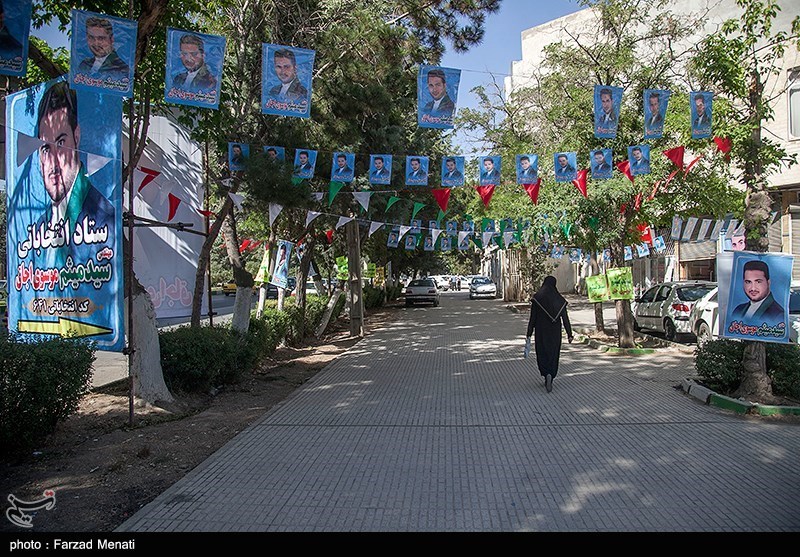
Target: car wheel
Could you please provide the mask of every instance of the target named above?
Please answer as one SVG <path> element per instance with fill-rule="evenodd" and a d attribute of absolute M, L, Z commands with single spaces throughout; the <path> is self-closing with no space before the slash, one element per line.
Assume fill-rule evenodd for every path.
<path fill-rule="evenodd" d="M 413 306 L 413 302 L 408 300 L 405 301 L 405 306 L 408 307 L 409 307 Z"/>
<path fill-rule="evenodd" d="M 225 292 L 224 294 L 226 297 L 230 295 L 230 294 L 229 292 Z"/>
<path fill-rule="evenodd" d="M 474 300 L 474 296 L 471 294 L 470 293 L 469 298 L 470 300 Z"/>
<path fill-rule="evenodd" d="M 672 320 L 667 317 L 664 321 L 664 326 L 665 338 L 670 341 L 675 341 L 677 336 L 676 328 Z"/>
<path fill-rule="evenodd" d="M 706 343 L 712 339 L 711 331 L 709 326 L 706 322 L 701 322 L 697 329 L 697 344 L 700 348 Z"/>

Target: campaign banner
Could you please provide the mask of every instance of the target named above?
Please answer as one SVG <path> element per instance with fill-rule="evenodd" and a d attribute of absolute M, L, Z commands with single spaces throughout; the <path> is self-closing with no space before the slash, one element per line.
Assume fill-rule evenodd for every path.
<path fill-rule="evenodd" d="M 287 288 L 288 282 L 289 265 L 293 243 L 286 240 L 278 240 L 275 258 L 274 271 L 269 283 L 280 288 Z"/>
<path fill-rule="evenodd" d="M 246 168 L 246 162 L 250 155 L 249 145 L 245 143 L 239 143 L 229 142 L 228 147 L 228 159 L 229 169 L 231 172 L 236 171 L 244 171 Z"/>
<path fill-rule="evenodd" d="M 463 186 L 465 180 L 464 176 L 465 160 L 463 156 L 448 156 L 443 160 L 442 165 L 441 181 L 442 187 L 456 187 Z"/>
<path fill-rule="evenodd" d="M 620 109 L 623 91 L 623 88 L 603 85 L 594 85 L 594 110 L 595 136 L 599 138 L 615 138 L 619 121 Z"/>
<path fill-rule="evenodd" d="M 632 300 L 634 292 L 633 284 L 632 271 L 632 267 L 619 267 L 608 269 L 606 273 L 608 279 L 610 300 L 624 299 Z"/>
<path fill-rule="evenodd" d="M 747 340 L 757 340 L 767 342 L 790 343 L 789 312 L 788 314 L 793 256 L 788 254 L 741 251 L 734 251 L 730 260 L 731 274 L 719 272 L 719 291 L 727 292 L 725 314 L 721 333 L 723 337 Z"/>
<path fill-rule="evenodd" d="M 410 228 L 408 232 L 408 233 L 413 234 L 420 234 L 421 230 L 421 226 L 422 222 L 421 219 L 412 219 L 410 222 Z"/>
<path fill-rule="evenodd" d="M 332 156 L 332 160 L 331 181 L 345 182 L 348 183 L 353 181 L 354 177 L 355 157 L 355 153 L 348 153 L 334 152 Z"/>
<path fill-rule="evenodd" d="M 451 249 L 451 238 L 447 236 L 442 236 L 440 243 L 440 247 L 441 251 L 446 252 L 450 251 Z"/>
<path fill-rule="evenodd" d="M 101 350 L 121 351 L 124 345 L 121 152 L 122 97 L 71 90 L 66 75 L 58 79 L 6 96 L 7 192 L 7 219 L 8 305 L 9 331 L 23 335 L 70 336 L 92 339 Z"/>
<path fill-rule="evenodd" d="M 568 258 L 571 263 L 576 263 L 580 262 L 582 254 L 582 250 L 579 248 L 570 248 L 568 254 Z"/>
<path fill-rule="evenodd" d="M 643 93 L 643 114 L 645 115 L 644 128 L 644 139 L 656 139 L 662 137 L 668 103 L 671 92 L 669 90 L 645 89 Z"/>
<path fill-rule="evenodd" d="M 563 152 L 554 154 L 554 158 L 555 178 L 556 182 L 570 182 L 577 178 L 577 152 Z"/>
<path fill-rule="evenodd" d="M 631 246 L 624 246 L 624 258 L 623 256 L 624 261 L 629 261 L 633 260 L 633 252 Z"/>
<path fill-rule="evenodd" d="M 0 74 L 22 77 L 26 76 L 29 38 L 29 33 L 31 25 L 32 5 L 32 0 L 1 0 L 0 9 L 4 20 L 0 24 Z"/>
<path fill-rule="evenodd" d="M 650 255 L 650 251 L 649 247 L 646 242 L 642 242 L 641 244 L 637 244 L 636 246 L 638 258 L 642 258 L 646 257 Z"/>
<path fill-rule="evenodd" d="M 628 146 L 628 156 L 630 172 L 634 176 L 648 174 L 650 173 L 650 149 L 649 145 Z"/>
<path fill-rule="evenodd" d="M 586 279 L 587 293 L 589 302 L 596 303 L 611 300 L 606 274 L 587 276 Z"/>
<path fill-rule="evenodd" d="M 254 279 L 255 284 L 260 284 L 266 282 L 269 275 L 269 251 L 265 249 L 264 254 L 255 278 Z M 298 248 L 298 252 L 301 250 Z"/>
<path fill-rule="evenodd" d="M 405 245 L 405 249 L 408 250 L 414 250 L 416 249 L 417 241 L 417 237 L 410 234 L 407 234 L 404 239 Z"/>
<path fill-rule="evenodd" d="M 501 176 L 501 156 L 485 156 L 480 159 L 479 168 L 479 179 L 480 185 L 496 185 L 500 184 Z"/>
<path fill-rule="evenodd" d="M 314 175 L 317 156 L 317 151 L 315 150 L 301 149 L 303 150 L 297 150 L 295 155 L 293 175 L 298 178 L 305 179 L 311 179 Z"/>
<path fill-rule="evenodd" d="M 592 153 L 590 164 L 591 171 L 593 179 L 603 180 L 612 178 L 613 169 L 612 162 L 612 149 L 608 148 L 606 149 L 595 149 Z"/>
<path fill-rule="evenodd" d="M 375 154 L 370 155 L 369 184 L 380 185 L 387 185 L 391 184 L 392 155 L 386 154 Z"/>
<path fill-rule="evenodd" d="M 452 220 L 446 222 L 446 231 L 445 231 L 447 236 L 456 236 L 458 232 L 458 225 L 457 221 Z"/>
<path fill-rule="evenodd" d="M 526 184 L 535 184 L 538 180 L 538 155 L 534 154 L 519 154 L 515 156 L 516 162 L 516 170 L 517 184 L 521 185 Z"/>
<path fill-rule="evenodd" d="M 691 102 L 690 101 L 691 118 L 691 131 L 693 139 L 707 138 L 711 136 L 712 118 L 712 112 L 713 92 L 690 92 Z"/>
<path fill-rule="evenodd" d="M 97 13 L 73 9 L 71 13 L 72 20 L 69 83 L 73 89 L 113 95 L 129 98 L 133 96 L 134 66 L 138 27 L 138 22 Z"/>
<path fill-rule="evenodd" d="M 418 76 L 418 126 L 425 128 L 453 129 L 453 120 L 456 110 L 461 70 L 436 66 L 420 65 Z"/>
<path fill-rule="evenodd" d="M 366 268 L 363 273 L 363 278 L 375 278 L 376 276 L 376 264 L 374 263 L 367 263 Z"/>
<path fill-rule="evenodd" d="M 683 221 L 681 217 L 677 215 L 673 217 L 670 235 L 671 240 L 681 240 L 681 233 L 682 229 Z"/>
<path fill-rule="evenodd" d="M 428 186 L 428 165 L 429 161 L 427 156 L 406 156 L 406 185 L 413 186 Z"/>
<path fill-rule="evenodd" d="M 226 37 L 168 28 L 167 33 L 167 47 L 165 85 L 165 100 L 170 103 L 214 109 L 218 109 L 226 43 Z"/>
<path fill-rule="evenodd" d="M 666 245 L 662 235 L 658 235 L 653 241 L 653 246 L 655 251 L 660 253 L 666 250 Z"/>
<path fill-rule="evenodd" d="M 399 244 L 399 232 L 395 230 L 391 230 L 389 234 L 387 240 L 387 247 L 393 248 L 397 248 Z"/>
<path fill-rule="evenodd" d="M 382 286 L 385 282 L 385 267 L 377 267 L 375 270 L 375 277 L 374 281 L 376 286 Z"/>
<path fill-rule="evenodd" d="M 424 251 L 434 251 L 434 241 L 432 236 L 426 236 L 424 242 Z"/>
<path fill-rule="evenodd" d="M 278 146 L 263 146 L 264 153 L 268 156 L 268 160 L 284 162 L 285 160 L 285 148 Z"/>
<path fill-rule="evenodd" d="M 261 101 L 262 113 L 274 115 L 306 118 L 310 117 L 313 68 L 316 51 L 273 44 L 262 43 L 262 88 Z"/>

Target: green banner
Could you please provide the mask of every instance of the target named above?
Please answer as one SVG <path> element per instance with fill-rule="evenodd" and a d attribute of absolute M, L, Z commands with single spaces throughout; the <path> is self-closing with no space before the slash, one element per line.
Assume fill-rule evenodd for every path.
<path fill-rule="evenodd" d="M 622 299 L 632 300 L 634 297 L 632 271 L 631 267 L 621 267 L 617 268 L 608 269 L 607 274 L 609 286 L 610 298 L 613 300 Z"/>
<path fill-rule="evenodd" d="M 340 256 L 336 258 L 336 276 L 338 280 L 349 280 L 349 273 L 348 260 L 347 256 Z"/>
<path fill-rule="evenodd" d="M 376 275 L 376 264 L 372 263 L 368 263 L 367 266 L 366 270 L 363 276 L 363 278 L 374 278 Z"/>
<path fill-rule="evenodd" d="M 425 204 L 420 202 L 415 202 L 412 214 L 411 220 L 414 220 L 417 214 L 421 209 L 425 207 Z"/>
<path fill-rule="evenodd" d="M 587 293 L 590 302 L 595 303 L 611 300 L 606 275 L 604 274 L 591 276 L 586 278 Z"/>
<path fill-rule="evenodd" d="M 339 192 L 345 185 L 343 182 L 331 181 L 329 188 L 329 206 L 331 205 L 334 199 Z"/>
<path fill-rule="evenodd" d="M 395 196 L 391 196 L 387 202 L 387 205 L 385 211 L 386 213 L 390 209 L 392 205 L 398 201 L 400 201 L 401 198 Z"/>

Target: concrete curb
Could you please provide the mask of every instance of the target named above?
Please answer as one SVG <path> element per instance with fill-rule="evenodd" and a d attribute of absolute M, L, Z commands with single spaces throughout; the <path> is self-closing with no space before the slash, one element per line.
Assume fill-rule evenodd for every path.
<path fill-rule="evenodd" d="M 766 416 L 795 415 L 800 416 L 800 406 L 782 406 L 766 405 L 758 403 L 754 403 L 744 400 L 721 395 L 697 383 L 690 378 L 685 378 L 681 383 L 681 388 L 684 392 L 706 404 L 733 411 L 740 414 L 746 414 Z"/>

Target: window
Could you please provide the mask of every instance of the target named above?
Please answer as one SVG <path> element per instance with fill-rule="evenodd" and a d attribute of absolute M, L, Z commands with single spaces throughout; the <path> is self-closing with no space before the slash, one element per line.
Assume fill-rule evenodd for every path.
<path fill-rule="evenodd" d="M 671 287 L 669 286 L 662 286 L 657 295 L 655 299 L 656 302 L 660 302 L 666 300 L 669 296 L 671 291 Z"/>
<path fill-rule="evenodd" d="M 656 291 L 659 287 L 654 287 L 650 289 L 641 297 L 641 303 L 648 303 L 652 302 L 655 296 Z"/>
<path fill-rule="evenodd" d="M 795 68 L 789 71 L 787 92 L 788 94 L 788 107 L 789 139 L 800 139 L 800 68 Z"/>

